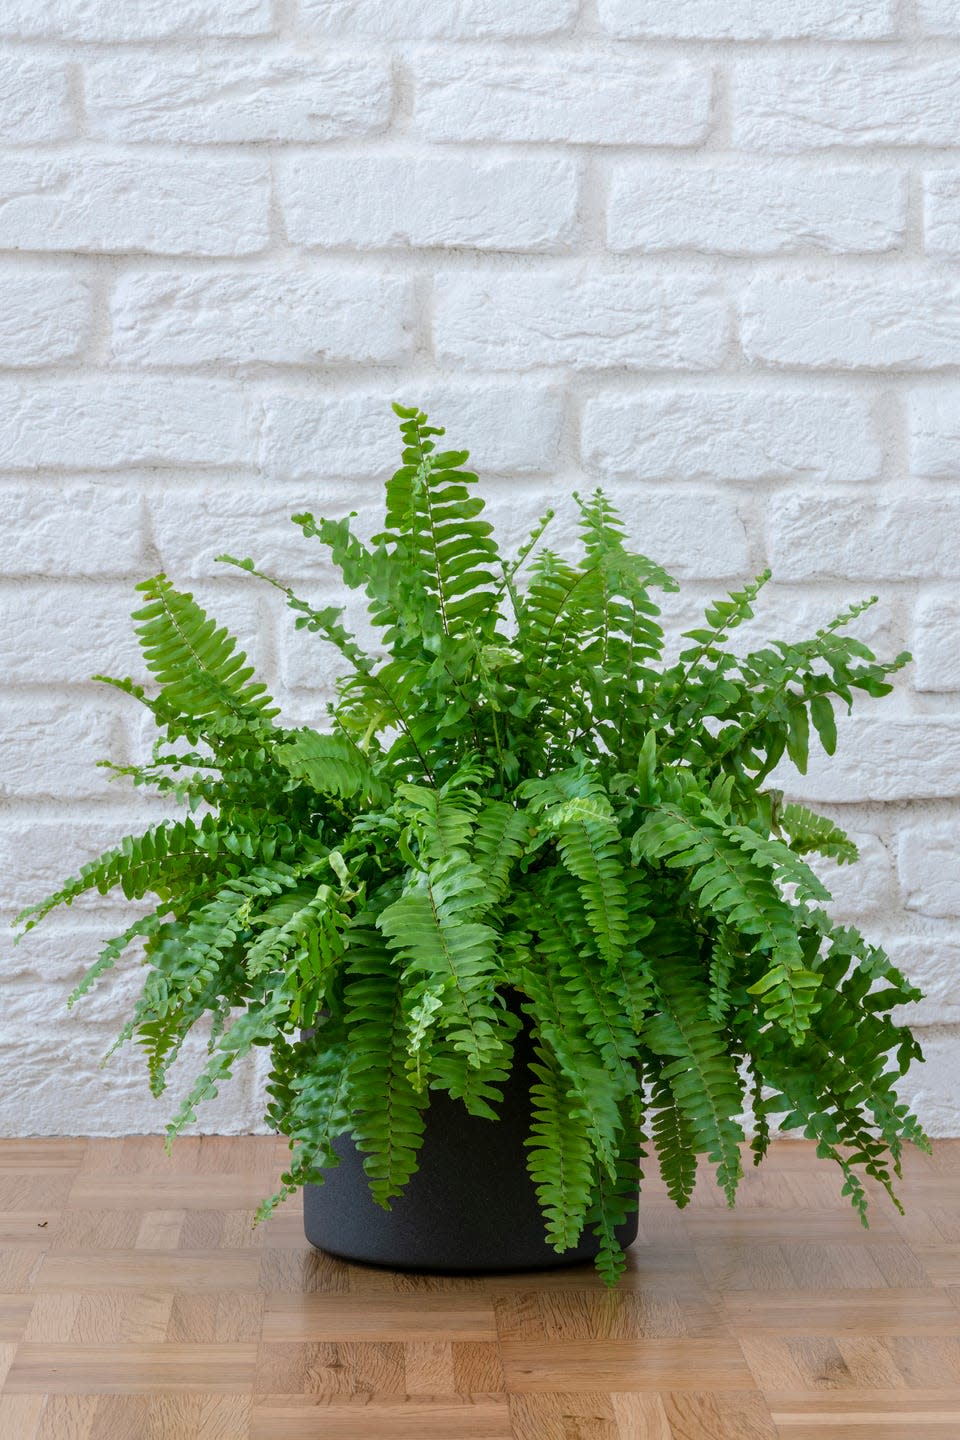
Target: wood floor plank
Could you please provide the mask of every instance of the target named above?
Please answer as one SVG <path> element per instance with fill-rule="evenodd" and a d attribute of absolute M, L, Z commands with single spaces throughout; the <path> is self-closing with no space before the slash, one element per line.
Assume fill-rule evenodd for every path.
<path fill-rule="evenodd" d="M 228 1393 L 249 1391 L 252 1387 L 257 1358 L 256 1345 L 126 1344 L 112 1346 L 21 1342 L 4 1382 L 8 1393 L 90 1394 L 215 1391 Z"/>
<path fill-rule="evenodd" d="M 225 1250 L 207 1251 L 129 1249 L 102 1253 L 79 1250 L 59 1251 L 45 1256 L 33 1286 L 36 1291 L 142 1289 L 173 1289 L 178 1291 L 231 1290 L 257 1292 L 260 1288 L 260 1252 L 253 1250 Z"/>
<path fill-rule="evenodd" d="M 30 1172 L 34 1173 L 51 1170 L 77 1171 L 86 1155 L 89 1142 L 83 1138 L 58 1138 L 39 1138 L 5 1139 L 0 1147 L 0 1171 Z"/>
<path fill-rule="evenodd" d="M 188 1210 L 255 1210 L 267 1193 L 268 1183 L 262 1175 L 246 1173 L 202 1174 L 151 1169 L 146 1184 L 144 1175 L 138 1171 L 88 1175 L 81 1173 L 73 1184 L 70 1202 L 86 1209 L 109 1210 L 172 1208 Z"/>
<path fill-rule="evenodd" d="M 633 1340 L 563 1341 L 544 1342 L 504 1341 L 501 1348 L 508 1388 L 517 1393 L 548 1391 L 556 1392 L 709 1389 L 752 1389 L 752 1378 L 738 1344 L 734 1340 L 654 1339 Z"/>
<path fill-rule="evenodd" d="M 406 1296 L 386 1295 L 363 1297 L 315 1293 L 303 1295 L 285 1294 L 267 1294 L 264 1310 L 263 1337 L 265 1341 L 292 1342 L 311 1340 L 377 1340 L 406 1339 L 451 1341 L 460 1340 L 495 1340 L 497 1336 L 493 1307 L 489 1297 L 439 1294 Z"/>
<path fill-rule="evenodd" d="M 591 1392 L 541 1393 L 519 1394 L 510 1396 L 510 1412 L 515 1440 L 568 1440 L 572 1434 L 579 1440 L 620 1440 L 617 1420 L 609 1392 Z"/>
<path fill-rule="evenodd" d="M 117 1140 L 0 1142 L 0 1338 L 0 1440 L 383 1440 L 865 1440 L 960 1440 L 960 1142 L 907 1162 L 902 1190 L 908 1216 L 900 1217 L 876 1196 L 872 1228 L 865 1232 L 837 1192 L 836 1176 L 803 1141 L 774 1145 L 763 1171 L 745 1177 L 742 1206 L 730 1213 L 704 1168 L 689 1209 L 677 1211 L 656 1179 L 644 1195 L 639 1236 L 618 1289 L 608 1292 L 592 1265 L 533 1273 L 454 1276 L 404 1273 L 351 1264 L 313 1250 L 304 1239 L 299 1200 L 254 1229 L 253 1208 L 273 1188 L 288 1151 L 273 1137 L 191 1137 L 166 1161 L 161 1136 Z"/>
<path fill-rule="evenodd" d="M 506 1399 L 486 1399 L 456 1403 L 445 1397 L 433 1402 L 404 1396 L 336 1397 L 328 1404 L 306 1403 L 301 1396 L 270 1396 L 254 1401 L 248 1440 L 358 1440 L 515 1440 Z"/>
<path fill-rule="evenodd" d="M 924 1290 L 897 1290 L 890 1288 L 862 1291 L 839 1291 L 732 1292 L 725 1296 L 723 1304 L 732 1333 L 736 1335 L 809 1334 L 895 1335 L 899 1334 L 960 1335 L 960 1311 L 935 1287 Z"/>
<path fill-rule="evenodd" d="M 166 1337 L 173 1296 L 169 1293 L 121 1291 L 91 1294 L 66 1292 L 46 1293 L 37 1296 L 23 1336 L 23 1340 L 35 1343 L 92 1345 L 161 1344 Z"/>
<path fill-rule="evenodd" d="M 62 1212 L 57 1211 L 29 1209 L 21 1212 L 7 1210 L 0 1214 L 0 1246 L 27 1246 L 43 1250 L 50 1248 L 59 1230 Z"/>
<path fill-rule="evenodd" d="M 674 1440 L 660 1393 L 652 1392 L 615 1392 L 611 1393 L 610 1397 L 616 1423 L 618 1440 Z"/>
<path fill-rule="evenodd" d="M 32 1310 L 34 1302 L 33 1296 L 24 1292 L 10 1294 L 0 1294 L 0 1343 L 16 1342 L 21 1339 Z"/>
<path fill-rule="evenodd" d="M 756 1390 L 718 1392 L 689 1390 L 668 1392 L 662 1398 L 671 1440 L 778 1440 L 776 1427 L 764 1397 Z"/>

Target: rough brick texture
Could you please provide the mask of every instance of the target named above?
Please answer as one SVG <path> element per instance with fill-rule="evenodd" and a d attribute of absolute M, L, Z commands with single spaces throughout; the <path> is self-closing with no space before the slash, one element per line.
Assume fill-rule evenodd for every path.
<path fill-rule="evenodd" d="M 931 1127 L 960 1136 L 960 841 L 960 280 L 951 266 L 960 258 L 960 7 L 950 0 L 428 0 L 3 0 L 0 16 L 0 714 L 6 745 L 0 785 L 0 921 L 162 808 L 92 764 L 148 756 L 152 732 L 136 705 L 90 681 L 96 671 L 146 679 L 130 621 L 135 581 L 163 568 L 235 631 L 293 724 L 323 723 L 339 657 L 293 627 L 281 595 L 214 561 L 223 550 L 250 555 L 319 604 L 341 598 L 326 551 L 287 521 L 294 510 L 356 515 L 361 533 L 376 533 L 380 484 L 398 458 L 391 399 L 421 404 L 473 451 L 504 543 L 515 547 L 550 503 L 557 549 L 577 544 L 568 491 L 605 485 L 639 546 L 683 579 L 682 593 L 664 597 L 664 626 L 675 648 L 711 597 L 771 564 L 776 576 L 736 648 L 805 637 L 856 597 L 881 595 L 855 630 L 882 653 L 916 652 L 892 696 L 842 718 L 836 759 L 815 752 L 806 778 L 781 765 L 773 782 L 827 809 L 859 839 L 860 865 L 823 868 L 840 914 L 864 925 L 929 993 L 916 1016 L 932 1064 L 903 1083 Z M 139 979 L 135 964 L 71 1015 L 60 1003 L 101 941 L 124 924 L 117 897 L 91 896 L 4 955 L 3 1043 L 18 1078 L 0 1097 L 0 1129 L 104 1133 L 161 1128 L 172 1105 L 152 1101 L 136 1055 L 96 1068 Z M 262 1123 L 262 1067 L 252 1066 L 201 1117 L 201 1126 L 235 1133 Z M 51 1082 L 64 1055 L 72 1085 Z"/>
<path fill-rule="evenodd" d="M 874 56 L 812 53 L 803 56 L 751 58 L 740 63 L 734 77 L 734 141 L 745 149 L 796 150 L 834 146 L 948 146 L 960 143 L 960 71 L 953 56 L 929 59 L 899 52 Z"/>
<path fill-rule="evenodd" d="M 777 479 L 795 479 L 860 481 L 878 478 L 883 457 L 867 397 L 840 391 L 823 393 L 783 388 L 759 390 L 745 387 L 703 391 L 675 389 L 638 395 L 611 394 L 588 401 L 583 418 L 583 460 L 600 475 L 612 474 L 626 478 L 763 481 Z"/>
<path fill-rule="evenodd" d="M 248 254 L 264 249 L 269 233 L 268 167 L 260 156 L 214 157 L 190 151 L 175 159 L 125 153 L 122 157 L 90 151 L 82 155 L 58 151 L 26 158 L 19 154 L 5 162 L 0 173 L 0 249 L 105 253 L 145 252 L 204 256 Z"/>
<path fill-rule="evenodd" d="M 453 54 L 421 59 L 416 66 L 417 103 L 415 113 L 416 130 L 426 139 L 444 141 L 547 141 L 599 145 L 630 144 L 683 146 L 697 144 L 705 138 L 710 124 L 711 72 L 703 66 L 621 56 L 614 67 L 604 57 L 573 54 L 561 58 L 514 58 L 509 54 L 493 55 L 488 59 Z"/>
<path fill-rule="evenodd" d="M 828 39 L 878 39 L 895 34 L 896 0 L 804 0 L 686 0 L 671 6 L 660 0 L 599 0 L 600 20 L 613 35 L 621 37 L 680 39 L 728 39 L 747 40 L 805 38 Z"/>
<path fill-rule="evenodd" d="M 411 278 L 329 267 L 322 270 L 216 271 L 185 275 L 178 271 L 132 272 L 117 285 L 112 304 L 113 354 L 127 366 L 190 366 L 209 361 L 260 361 L 295 364 L 350 362 L 391 364 L 410 357 L 415 320 L 414 287 Z"/>
<path fill-rule="evenodd" d="M 761 364 L 822 369 L 938 369 L 960 364 L 960 279 L 905 270 L 894 275 L 849 274 L 827 277 L 807 275 L 766 274 L 749 285 L 742 304 L 742 340 L 746 357 Z"/>
<path fill-rule="evenodd" d="M 632 159 L 613 166 L 609 202 L 608 245 L 615 251 L 660 251 L 686 248 L 733 255 L 800 252 L 809 249 L 833 252 L 884 251 L 896 248 L 903 238 L 906 219 L 906 188 L 904 175 L 894 171 L 764 161 L 721 165 L 713 158 L 695 168 Z"/>
<path fill-rule="evenodd" d="M 86 277 L 66 271 L 56 272 L 41 268 L 7 267 L 0 265 L 0 366 L 15 368 L 47 365 L 79 358 L 89 339 L 92 327 L 93 305 L 92 287 Z"/>
<path fill-rule="evenodd" d="M 924 178 L 924 225 L 927 253 L 936 256 L 956 257 L 960 254 L 960 173 L 954 169 L 930 172 Z"/>
<path fill-rule="evenodd" d="M 463 153 L 442 152 L 428 156 L 365 153 L 347 156 L 330 150 L 298 155 L 280 161 L 277 188 L 289 240 L 303 247 L 348 247 L 355 250 L 402 247 L 464 247 L 494 250 L 550 250 L 568 247 L 577 236 L 581 165 L 568 157 L 486 155 L 471 150 Z"/>
<path fill-rule="evenodd" d="M 287 50 L 227 57 L 220 50 L 182 57 L 117 57 L 89 65 L 87 73 L 86 106 L 92 135 L 108 140 L 190 142 L 279 140 L 324 141 L 362 135 L 383 129 L 389 118 L 393 91 L 386 63 L 351 54 L 318 57 Z"/>
<path fill-rule="evenodd" d="M 439 357 L 472 367 L 522 370 L 540 366 L 603 369 L 614 367 L 706 370 L 719 364 L 728 333 L 726 300 L 721 287 L 709 280 L 608 273 L 580 264 L 535 272 L 466 272 L 442 277 L 436 283 L 435 340 Z"/>
<path fill-rule="evenodd" d="M 960 35 L 960 13 L 952 0 L 917 0 L 917 7 L 919 23 L 924 32 L 931 35 L 956 36 Z"/>
<path fill-rule="evenodd" d="M 433 0 L 426 6 L 419 0 L 302 0 L 301 11 L 305 24 L 324 40 L 330 37 L 393 39 L 400 41 L 417 40 L 511 38 L 547 36 L 567 31 L 576 20 L 579 8 L 577 0 L 526 0 L 522 5 L 513 0 Z"/>

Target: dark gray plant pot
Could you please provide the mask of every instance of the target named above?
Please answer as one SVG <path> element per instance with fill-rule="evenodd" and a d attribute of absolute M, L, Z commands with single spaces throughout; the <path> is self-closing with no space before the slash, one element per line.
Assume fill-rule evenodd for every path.
<path fill-rule="evenodd" d="M 361 1155 L 349 1137 L 341 1137 L 335 1146 L 342 1163 L 326 1172 L 325 1184 L 304 1186 L 304 1221 L 306 1237 L 314 1246 L 342 1258 L 390 1267 L 438 1272 L 490 1272 L 549 1268 L 585 1262 L 597 1255 L 598 1243 L 587 1231 L 577 1247 L 559 1256 L 545 1240 L 543 1218 L 527 1169 L 524 1142 L 530 1132 L 530 1040 L 525 1030 L 517 1038 L 514 1064 L 497 1122 L 469 1116 L 462 1103 L 436 1091 L 431 1095 L 418 1170 L 388 1213 L 373 1203 Z M 637 1215 L 616 1230 L 624 1247 L 637 1238 Z"/>

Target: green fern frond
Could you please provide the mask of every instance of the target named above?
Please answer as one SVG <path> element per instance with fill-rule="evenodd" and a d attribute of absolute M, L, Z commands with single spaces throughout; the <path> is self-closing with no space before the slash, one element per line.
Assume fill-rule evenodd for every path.
<path fill-rule="evenodd" d="M 637 1209 L 642 1178 L 641 1161 L 645 1154 L 642 1143 L 642 1117 L 638 1102 L 632 1106 L 626 1136 L 617 1159 L 616 1174 L 612 1179 L 603 1169 L 598 1173 L 595 1197 L 588 1216 L 588 1222 L 600 1244 L 595 1263 L 598 1271 L 608 1286 L 615 1286 L 626 1266 L 626 1258 L 616 1232 Z"/>
<path fill-rule="evenodd" d="M 352 739 L 342 734 L 322 734 L 306 728 L 297 731 L 277 749 L 277 762 L 293 775 L 304 780 L 320 794 L 347 799 L 359 794 L 368 797 L 372 803 L 383 803 L 388 797 L 388 792 L 375 774 L 369 760 Z"/>
<path fill-rule="evenodd" d="M 537 1061 L 530 1066 L 534 1079 L 531 1088 L 532 1119 L 530 1136 L 527 1140 L 527 1165 L 545 1220 L 547 1240 L 559 1254 L 578 1243 L 594 1193 L 595 1179 L 593 1148 L 582 1115 L 571 1116 L 567 1084 L 552 1054 L 542 1046 L 536 1046 Z"/>
<path fill-rule="evenodd" d="M 258 1206 L 254 1219 L 256 1225 L 270 1217 L 278 1206 L 306 1183 L 323 1184 L 326 1170 L 338 1166 L 340 1161 L 333 1142 L 351 1130 L 353 1118 L 350 1096 L 350 1073 L 356 1058 L 343 1037 L 342 1027 L 334 1027 L 335 1035 L 330 1037 L 329 1026 L 323 1026 L 317 1036 L 295 1048 L 279 1043 L 276 1048 L 276 1059 L 268 1090 L 275 1098 L 270 1110 L 275 1126 L 291 1138 L 292 1161 L 281 1177 L 281 1189 Z M 301 1068 L 300 1073 L 290 1074 L 280 1067 L 284 1059 Z M 277 1104 L 276 1100 L 281 1094 L 285 1103 Z"/>
<path fill-rule="evenodd" d="M 569 771 L 545 781 L 528 782 L 522 789 L 532 811 L 542 815 L 542 823 L 555 837 L 557 848 L 566 869 L 578 881 L 586 915 L 604 959 L 614 965 L 622 954 L 628 937 L 626 852 L 609 799 L 596 779 L 580 771 Z"/>
<path fill-rule="evenodd" d="M 136 586 L 148 602 L 133 616 L 147 666 L 160 685 L 166 701 L 188 715 L 201 719 L 207 717 L 236 719 L 264 726 L 278 711 L 261 682 L 249 683 L 253 673 L 229 632 L 210 619 L 189 593 L 177 591 L 162 573 Z"/>
<path fill-rule="evenodd" d="M 508 889 L 512 867 L 522 854 L 531 824 L 524 813 L 507 802 L 491 800 L 482 805 L 475 818 L 472 841 L 472 856 L 482 873 L 484 885 L 495 902 L 503 898 Z"/>
<path fill-rule="evenodd" d="M 648 1022 L 644 1034 L 645 1043 L 663 1061 L 660 1076 L 668 1084 L 693 1136 L 695 1151 L 705 1153 L 717 1169 L 717 1179 L 732 1206 L 743 1167 L 739 1148 L 745 1136 L 736 1118 L 742 1110 L 743 1092 L 724 1029 L 707 1016 L 709 995 L 698 968 L 675 954 L 656 956 L 656 979 L 662 1010 Z"/>
<path fill-rule="evenodd" d="M 798 804 L 786 804 L 780 814 L 779 823 L 788 840 L 791 849 L 798 854 L 818 853 L 841 864 L 853 864 L 859 857 L 856 845 L 836 823 Z"/>
<path fill-rule="evenodd" d="M 490 897 L 483 884 L 482 876 L 465 851 L 455 851 L 448 859 L 430 864 L 426 870 L 417 873 L 400 898 L 380 912 L 376 923 L 403 966 L 403 979 L 442 988 L 442 1013 L 437 1017 L 452 1048 L 462 1056 L 462 1064 L 478 1070 L 502 1057 L 503 1043 L 498 1033 L 500 1020 L 492 1004 L 493 987 L 499 974 L 496 950 L 496 931 L 475 917 L 488 905 Z"/>
<path fill-rule="evenodd" d="M 404 992 L 394 962 L 377 932 L 358 927 L 349 935 L 346 958 L 349 978 L 344 992 L 348 1027 L 355 1063 L 351 1070 L 350 1089 L 353 1134 L 359 1149 L 365 1153 L 364 1166 L 375 1202 L 383 1208 L 402 1191 L 417 1167 L 417 1157 L 423 1138 L 426 1095 L 413 1087 L 407 1069 L 408 1039 L 403 1006 Z"/>
<path fill-rule="evenodd" d="M 668 1080 L 661 1073 L 654 1082 L 651 1095 L 652 1131 L 660 1172 L 669 1197 L 678 1208 L 685 1208 L 691 1199 L 696 1182 L 697 1172 L 698 1137 L 696 1131 L 677 1101 Z"/>

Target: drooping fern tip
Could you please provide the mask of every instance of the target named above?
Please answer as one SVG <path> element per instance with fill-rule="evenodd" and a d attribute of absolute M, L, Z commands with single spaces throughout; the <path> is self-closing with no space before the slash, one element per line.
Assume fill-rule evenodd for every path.
<path fill-rule="evenodd" d="M 304 1183 L 320 1183 L 349 1136 L 362 1151 L 374 1199 L 388 1206 L 416 1169 L 432 1093 L 451 1095 L 471 1114 L 495 1119 L 521 1028 L 533 1044 L 530 1133 L 524 1158 L 552 1246 L 560 1253 L 593 1234 L 601 1273 L 613 1284 L 624 1263 L 615 1231 L 637 1207 L 644 1156 L 655 1155 L 668 1194 L 685 1206 L 703 1156 L 732 1204 L 748 1150 L 762 1161 L 773 1125 L 806 1136 L 842 1169 L 843 1190 L 865 1215 L 865 1176 L 892 1192 L 904 1141 L 927 1144 L 896 1086 L 921 1049 L 893 1010 L 921 997 L 880 948 L 831 917 L 822 864 L 856 862 L 856 847 L 835 822 L 785 798 L 769 779 L 783 758 L 803 773 L 813 741 L 831 755 L 838 745 L 835 706 L 886 693 L 907 655 L 883 662 L 846 630 L 864 608 L 855 604 L 806 641 L 731 648 L 730 636 L 753 616 L 769 571 L 714 604 L 669 654 L 655 596 L 677 582 L 629 543 L 626 528 L 603 490 L 577 496 L 580 554 L 548 548 L 549 509 L 515 555 L 502 556 L 464 451 L 438 451 L 439 429 L 417 408 L 393 405 L 401 424 L 402 464 L 386 482 L 383 528 L 363 539 L 348 520 L 294 516 L 308 544 L 318 543 L 350 592 L 361 591 L 381 645 L 365 651 L 335 605 L 316 608 L 247 558 L 219 557 L 281 590 L 298 626 L 336 650 L 342 667 L 330 713 L 318 727 L 290 727 L 230 634 L 162 574 L 141 582 L 134 622 L 152 685 L 108 679 L 151 711 L 158 735 L 150 761 L 120 768 L 127 778 L 185 808 L 91 860 L 56 893 L 18 917 L 24 930 L 91 889 L 154 905 L 103 948 L 70 1003 L 139 944 L 146 979 L 123 1036 L 143 1045 L 156 1095 L 194 1024 L 210 1021 L 209 1059 L 168 1129 L 176 1136 L 255 1046 L 271 1051 L 267 1123 L 290 1138 L 291 1164 L 260 1217 Z"/>

